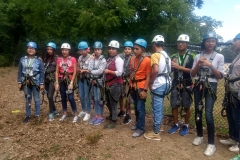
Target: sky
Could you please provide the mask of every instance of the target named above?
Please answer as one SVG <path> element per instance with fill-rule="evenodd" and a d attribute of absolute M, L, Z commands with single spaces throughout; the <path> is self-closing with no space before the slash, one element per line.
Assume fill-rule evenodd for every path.
<path fill-rule="evenodd" d="M 216 29 L 216 33 L 223 37 L 224 41 L 232 40 L 239 32 L 240 34 L 240 0 L 204 0 L 204 3 L 201 9 L 196 8 L 194 12 L 197 16 L 208 16 L 215 20 L 222 21 L 222 27 Z"/>

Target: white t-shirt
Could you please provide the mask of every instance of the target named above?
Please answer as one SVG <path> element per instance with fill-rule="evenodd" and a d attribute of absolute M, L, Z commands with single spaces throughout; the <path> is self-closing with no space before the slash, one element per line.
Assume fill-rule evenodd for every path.
<path fill-rule="evenodd" d="M 224 70 L 224 56 L 221 54 L 217 53 L 212 62 L 212 64 L 223 76 Z M 192 68 L 192 69 L 197 65 L 195 64 L 199 61 L 201 54 L 197 54 L 195 57 L 194 62 Z M 211 57 L 213 53 L 211 54 L 203 54 L 203 58 L 204 56 L 209 62 L 209 60 Z M 208 81 L 211 82 L 218 82 L 218 79 L 216 78 L 208 78 Z M 208 73 L 208 75 L 212 75 L 213 74 L 211 68 L 207 67 L 209 68 Z M 200 78 L 196 75 L 196 76 L 192 78 L 197 79 Z M 192 70 L 191 71 L 192 73 Z"/>

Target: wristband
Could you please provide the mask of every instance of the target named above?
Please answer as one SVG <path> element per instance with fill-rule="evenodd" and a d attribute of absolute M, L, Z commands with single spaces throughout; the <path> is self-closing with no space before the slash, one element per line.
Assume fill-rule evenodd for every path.
<path fill-rule="evenodd" d="M 215 67 L 213 65 L 209 68 L 211 68 L 212 71 Z"/>

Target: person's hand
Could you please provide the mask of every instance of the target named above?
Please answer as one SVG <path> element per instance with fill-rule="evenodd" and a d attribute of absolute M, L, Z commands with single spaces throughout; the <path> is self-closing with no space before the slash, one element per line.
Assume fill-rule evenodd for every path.
<path fill-rule="evenodd" d="M 40 91 L 44 90 L 44 85 L 42 83 L 40 86 Z"/>
<path fill-rule="evenodd" d="M 72 90 L 73 88 L 73 83 L 70 83 L 68 86 L 68 90 Z"/>
<path fill-rule="evenodd" d="M 59 91 L 59 84 L 57 82 L 55 85 L 55 90 L 58 91 Z"/>
<path fill-rule="evenodd" d="M 179 66 L 176 62 L 172 61 L 171 64 L 172 68 L 179 69 Z"/>
<path fill-rule="evenodd" d="M 106 68 L 104 71 L 105 74 L 108 74 L 109 72 L 108 68 L 107 70 Z"/>
<path fill-rule="evenodd" d="M 18 88 L 21 89 L 22 84 L 18 84 Z"/>
<path fill-rule="evenodd" d="M 147 95 L 147 92 L 143 91 L 139 94 L 139 97 L 142 99 L 146 99 Z"/>

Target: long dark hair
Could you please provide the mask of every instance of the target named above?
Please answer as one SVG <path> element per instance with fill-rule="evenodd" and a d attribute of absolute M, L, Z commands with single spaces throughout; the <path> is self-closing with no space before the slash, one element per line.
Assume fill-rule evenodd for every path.
<path fill-rule="evenodd" d="M 55 49 L 53 49 L 53 54 L 51 55 L 48 54 L 46 49 L 45 56 L 43 62 L 46 63 L 48 62 L 51 63 L 55 62 Z"/>

